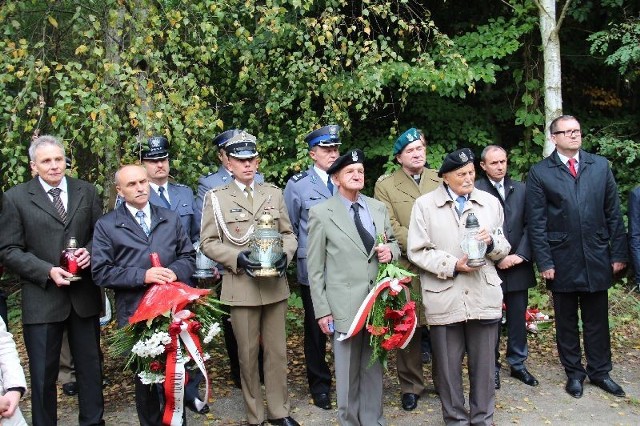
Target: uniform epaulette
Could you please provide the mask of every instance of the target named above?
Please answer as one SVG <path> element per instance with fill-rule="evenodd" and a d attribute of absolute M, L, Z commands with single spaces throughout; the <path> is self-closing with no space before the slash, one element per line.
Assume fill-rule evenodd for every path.
<path fill-rule="evenodd" d="M 308 175 L 308 171 L 306 170 L 294 175 L 291 179 L 295 182 L 297 182 L 302 179 Z"/>
<path fill-rule="evenodd" d="M 186 189 L 187 185 L 186 185 L 175 182 L 172 182 L 173 185 L 179 187 L 185 187 Z"/>
<path fill-rule="evenodd" d="M 268 187 L 274 188 L 277 189 L 281 189 L 276 185 L 272 183 L 264 182 L 260 184 L 257 185 L 262 185 Z"/>
<path fill-rule="evenodd" d="M 216 192 L 224 189 L 228 187 L 228 185 L 223 185 L 221 186 L 217 186 L 213 188 L 209 189 L 209 191 Z"/>
<path fill-rule="evenodd" d="M 381 175 L 377 180 L 377 182 L 381 182 L 385 180 L 386 179 L 392 175 L 388 174 L 383 174 L 385 175 Z"/>
<path fill-rule="evenodd" d="M 202 177 L 206 177 L 205 178 L 213 175 L 217 172 L 211 172 L 207 174 Z"/>

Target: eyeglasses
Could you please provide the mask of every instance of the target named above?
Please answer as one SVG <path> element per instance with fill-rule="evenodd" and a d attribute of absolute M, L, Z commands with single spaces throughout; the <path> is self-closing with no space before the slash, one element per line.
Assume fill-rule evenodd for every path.
<path fill-rule="evenodd" d="M 570 130 L 562 130 L 553 132 L 554 135 L 562 134 L 563 136 L 568 137 L 581 136 L 581 130 L 579 129 L 574 129 Z"/>

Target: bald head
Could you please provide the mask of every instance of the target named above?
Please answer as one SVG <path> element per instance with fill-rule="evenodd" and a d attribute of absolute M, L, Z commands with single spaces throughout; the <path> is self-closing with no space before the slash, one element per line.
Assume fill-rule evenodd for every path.
<path fill-rule="evenodd" d="M 144 208 L 148 202 L 150 188 L 146 169 L 139 165 L 125 165 L 118 170 L 115 175 L 116 190 L 120 196 L 124 199 L 126 203 L 138 209 Z"/>

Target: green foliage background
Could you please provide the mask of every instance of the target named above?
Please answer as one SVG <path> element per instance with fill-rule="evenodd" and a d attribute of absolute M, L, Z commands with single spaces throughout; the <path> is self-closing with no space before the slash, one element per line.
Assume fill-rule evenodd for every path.
<path fill-rule="evenodd" d="M 410 126 L 420 127 L 428 137 L 430 166 L 438 168 L 446 151 L 466 145 L 479 153 L 487 143 L 497 143 L 509 148 L 512 176 L 523 179 L 531 164 L 540 159 L 544 137 L 542 61 L 536 4 L 531 0 L 470 2 L 459 0 L 435 1 L 367 1 L 105 0 L 25 0 L 0 4 L 0 167 L 3 190 L 29 178 L 27 147 L 34 133 L 50 133 L 62 137 L 74 160 L 72 173 L 95 183 L 108 196 L 113 173 L 121 163 L 136 161 L 140 141 L 153 134 L 164 134 L 172 141 L 172 173 L 178 181 L 195 187 L 199 176 L 215 170 L 215 153 L 209 141 L 220 131 L 237 126 L 257 135 L 262 159 L 260 168 L 269 180 L 280 185 L 309 163 L 303 135 L 323 124 L 336 123 L 343 127 L 343 148 L 360 147 L 366 151 L 369 187 L 379 175 L 394 167 L 389 154 L 395 137 Z M 638 124 L 638 4 L 616 0 L 574 0 L 562 30 L 564 112 L 579 116 L 587 133 L 585 146 L 610 158 L 623 194 L 638 182 L 635 174 L 640 130 Z"/>

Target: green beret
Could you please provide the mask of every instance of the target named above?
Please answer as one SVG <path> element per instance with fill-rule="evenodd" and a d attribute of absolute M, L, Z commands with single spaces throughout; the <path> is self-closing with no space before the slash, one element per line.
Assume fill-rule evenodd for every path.
<path fill-rule="evenodd" d="M 394 144 L 394 148 L 393 153 L 394 156 L 402 152 L 403 149 L 409 144 L 415 141 L 420 139 L 421 133 L 415 128 L 410 128 L 400 135 Z"/>

